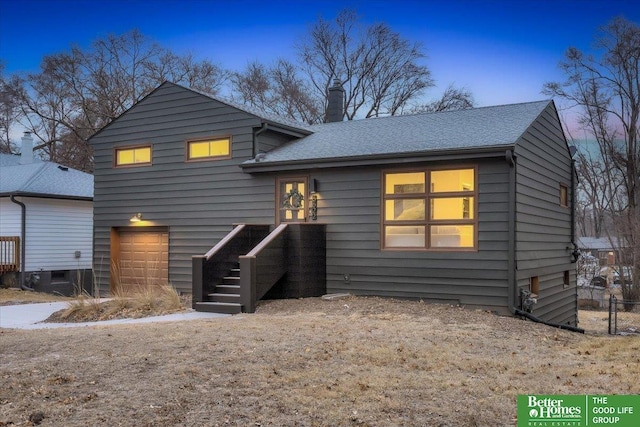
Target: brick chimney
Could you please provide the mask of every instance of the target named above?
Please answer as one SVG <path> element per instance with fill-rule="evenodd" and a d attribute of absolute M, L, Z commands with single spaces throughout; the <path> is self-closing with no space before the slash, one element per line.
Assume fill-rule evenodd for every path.
<path fill-rule="evenodd" d="M 21 139 L 22 141 L 21 151 L 20 164 L 28 164 L 33 163 L 33 139 L 30 132 L 26 131 Z"/>
<path fill-rule="evenodd" d="M 344 97 L 345 91 L 339 79 L 334 79 L 333 86 L 328 89 L 328 102 L 325 119 L 325 123 L 336 122 L 340 122 L 343 120 L 344 112 Z"/>

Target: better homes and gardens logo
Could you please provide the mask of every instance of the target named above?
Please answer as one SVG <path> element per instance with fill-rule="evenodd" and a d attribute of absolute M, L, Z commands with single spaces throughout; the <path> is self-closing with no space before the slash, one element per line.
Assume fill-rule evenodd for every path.
<path fill-rule="evenodd" d="M 640 426 L 640 395 L 518 395 L 518 427 L 576 427 L 599 426 L 634 427 Z"/>

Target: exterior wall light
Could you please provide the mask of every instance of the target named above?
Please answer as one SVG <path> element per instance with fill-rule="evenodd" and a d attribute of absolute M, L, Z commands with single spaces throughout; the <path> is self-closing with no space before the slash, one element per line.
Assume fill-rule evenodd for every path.
<path fill-rule="evenodd" d="M 310 184 L 311 203 L 310 205 L 309 212 L 310 218 L 314 221 L 318 219 L 317 213 L 318 187 L 318 181 L 315 179 L 311 179 Z"/>
<path fill-rule="evenodd" d="M 130 222 L 135 223 L 140 222 L 142 219 L 142 214 L 140 213 L 136 213 L 135 215 L 130 218 Z"/>

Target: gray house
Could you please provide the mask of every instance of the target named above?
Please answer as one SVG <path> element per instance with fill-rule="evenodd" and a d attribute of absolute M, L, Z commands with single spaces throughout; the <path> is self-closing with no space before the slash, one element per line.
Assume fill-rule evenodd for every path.
<path fill-rule="evenodd" d="M 576 325 L 577 313 L 572 216 L 573 162 L 552 100 L 458 111 L 377 118 L 309 126 L 265 114 L 166 82 L 90 139 L 95 152 L 94 261 L 96 275 L 103 292 L 123 287 L 168 280 L 180 291 L 192 293 L 195 309 L 226 312 L 252 311 L 260 298 L 309 296 L 336 292 L 406 298 L 476 307 L 507 314 L 528 311 L 547 322 Z M 341 100 L 340 88 L 332 88 L 331 98 Z"/>

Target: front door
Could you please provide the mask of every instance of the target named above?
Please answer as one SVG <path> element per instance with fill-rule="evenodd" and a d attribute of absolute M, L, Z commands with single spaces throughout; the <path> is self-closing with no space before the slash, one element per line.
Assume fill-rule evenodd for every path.
<path fill-rule="evenodd" d="M 308 177 L 288 177 L 277 179 L 277 190 L 276 205 L 279 223 L 288 222 L 305 222 L 307 218 L 307 208 Z"/>

